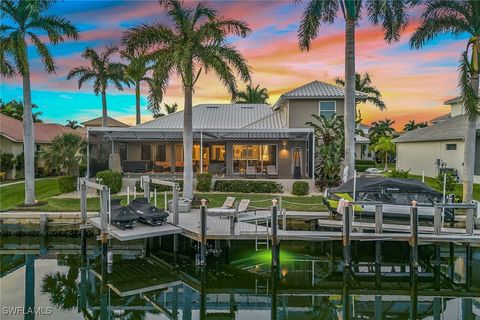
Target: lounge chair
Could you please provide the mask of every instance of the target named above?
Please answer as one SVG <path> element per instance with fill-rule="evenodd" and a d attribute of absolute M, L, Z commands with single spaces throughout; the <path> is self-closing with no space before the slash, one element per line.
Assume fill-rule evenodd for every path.
<path fill-rule="evenodd" d="M 267 178 L 273 177 L 278 178 L 278 173 L 276 167 L 277 166 L 267 166 Z"/>
<path fill-rule="evenodd" d="M 214 208 L 208 209 L 207 213 L 210 215 L 215 216 L 229 216 L 241 213 L 245 213 L 245 212 L 249 211 L 248 208 L 250 201 L 249 199 L 242 199 L 239 203 L 237 207 L 225 208 Z"/>
<path fill-rule="evenodd" d="M 252 166 L 247 166 L 246 169 L 245 176 L 246 178 L 251 177 L 255 178 L 256 176 L 256 168 Z"/>

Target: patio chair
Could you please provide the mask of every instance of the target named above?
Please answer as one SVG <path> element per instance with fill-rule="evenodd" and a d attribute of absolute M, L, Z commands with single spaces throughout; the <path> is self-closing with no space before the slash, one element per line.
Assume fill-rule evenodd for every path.
<path fill-rule="evenodd" d="M 246 178 L 251 177 L 255 178 L 256 176 L 256 168 L 253 166 L 247 166 L 246 169 L 245 176 Z"/>
<path fill-rule="evenodd" d="M 231 216 L 236 214 L 248 212 L 248 208 L 250 201 L 249 199 L 242 199 L 236 208 L 233 207 L 229 208 L 222 208 L 224 207 L 208 209 L 207 213 L 210 215 L 215 216 Z M 229 197 L 232 198 L 234 197 Z"/>
<path fill-rule="evenodd" d="M 273 177 L 278 178 L 278 173 L 276 167 L 277 166 L 267 166 L 267 178 Z"/>
<path fill-rule="evenodd" d="M 235 201 L 235 197 L 228 196 L 221 207 L 217 207 L 209 209 L 207 210 L 210 212 L 212 212 L 217 210 L 232 209 L 234 208 Z"/>

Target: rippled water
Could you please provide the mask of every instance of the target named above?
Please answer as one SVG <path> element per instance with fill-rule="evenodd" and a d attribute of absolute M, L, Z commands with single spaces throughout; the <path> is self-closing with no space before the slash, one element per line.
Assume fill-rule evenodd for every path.
<path fill-rule="evenodd" d="M 341 259 L 341 248 L 338 243 L 324 242 L 282 242 L 280 268 L 272 271 L 270 267 L 270 252 L 266 250 L 255 251 L 254 242 L 233 242 L 230 249 L 220 242 L 222 253 L 208 258 L 208 264 L 204 269 L 194 266 L 196 247 L 188 239 L 181 239 L 179 256 L 171 254 L 172 238 L 144 242 L 110 243 L 110 250 L 114 255 L 114 262 L 110 265 L 103 261 L 97 240 L 88 239 L 84 257 L 79 239 L 52 238 L 42 242 L 39 238 L 1 238 L 0 319 L 251 319 L 255 320 L 270 319 L 480 319 L 480 248 L 472 248 L 471 260 L 467 259 L 466 247 L 449 245 L 438 247 L 439 263 L 435 264 L 435 246 L 420 246 L 420 266 L 417 274 L 410 273 L 408 245 L 386 243 L 383 248 L 382 265 L 373 264 L 374 246 L 370 243 L 359 243 L 353 250 L 354 263 L 351 271 L 344 271 Z"/>

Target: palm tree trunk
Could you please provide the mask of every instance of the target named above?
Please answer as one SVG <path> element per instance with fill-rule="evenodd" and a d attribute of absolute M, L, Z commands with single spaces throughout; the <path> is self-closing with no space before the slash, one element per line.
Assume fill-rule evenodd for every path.
<path fill-rule="evenodd" d="M 344 115 L 345 137 L 345 157 L 344 161 L 347 168 L 347 179 L 353 179 L 355 163 L 355 83 L 355 25 L 356 21 L 353 19 L 346 19 L 346 35 L 345 58 L 345 98 Z"/>
<path fill-rule="evenodd" d="M 183 178 L 184 176 L 183 196 L 190 199 L 193 199 L 193 163 L 192 156 L 193 144 L 192 121 L 192 101 L 193 89 L 190 85 L 185 87 L 184 108 L 184 122 L 183 135 L 184 157 L 184 171 Z"/>
<path fill-rule="evenodd" d="M 474 173 L 475 161 L 476 139 L 476 130 L 477 116 L 467 117 L 466 132 L 465 138 L 464 155 L 463 178 L 463 203 L 470 203 L 473 199 L 473 187 Z M 478 96 L 479 84 L 479 71 L 474 71 L 471 77 L 471 85 L 475 94 Z M 478 48 L 478 43 L 480 40 L 477 39 L 477 46 Z M 475 45 L 474 48 L 475 51 Z"/>
<path fill-rule="evenodd" d="M 101 97 L 102 95 L 102 127 L 108 127 L 108 120 L 107 109 L 106 92 L 105 90 L 102 90 Z"/>
<path fill-rule="evenodd" d="M 137 82 L 136 85 L 135 89 L 136 101 L 136 123 L 137 125 L 141 123 L 140 106 L 140 82 Z"/>
<path fill-rule="evenodd" d="M 32 114 L 31 93 L 29 66 L 27 65 L 25 74 L 23 76 L 23 98 L 24 102 L 23 121 L 24 151 L 24 167 L 25 189 L 25 204 L 30 205 L 34 204 L 36 202 L 35 195 L 35 160 L 34 162 L 35 153 L 34 130 Z"/>

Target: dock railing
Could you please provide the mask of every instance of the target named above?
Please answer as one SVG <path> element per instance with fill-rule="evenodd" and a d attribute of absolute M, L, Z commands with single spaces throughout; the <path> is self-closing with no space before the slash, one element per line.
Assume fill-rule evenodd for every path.
<path fill-rule="evenodd" d="M 465 221 L 465 233 L 469 235 L 473 235 L 474 233 L 476 221 L 475 213 L 477 212 L 477 202 L 471 203 L 439 203 L 435 204 L 434 221 L 434 235 L 441 235 L 444 221 L 444 213 L 445 209 L 454 209 L 452 210 L 462 209 L 466 210 Z"/>

